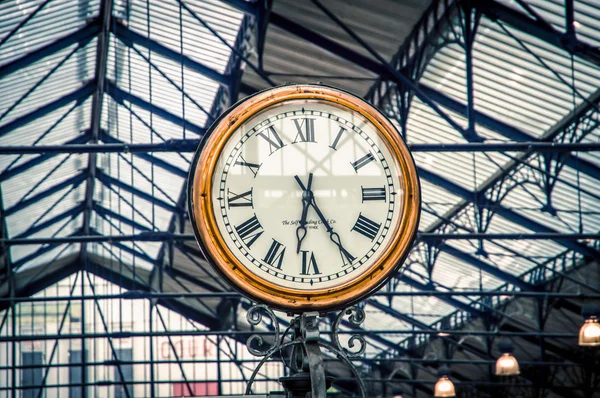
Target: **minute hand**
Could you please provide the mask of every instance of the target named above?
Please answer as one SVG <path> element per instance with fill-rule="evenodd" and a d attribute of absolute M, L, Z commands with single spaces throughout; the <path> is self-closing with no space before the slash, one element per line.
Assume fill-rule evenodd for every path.
<path fill-rule="evenodd" d="M 346 250 L 341 243 L 341 239 L 337 233 L 333 231 L 333 229 L 321 211 L 316 204 L 314 197 L 312 195 L 310 203 L 321 220 L 325 226 L 327 231 L 330 235 L 330 239 L 333 243 L 337 245 L 340 251 L 340 254 L 351 262 L 356 258 Z"/>

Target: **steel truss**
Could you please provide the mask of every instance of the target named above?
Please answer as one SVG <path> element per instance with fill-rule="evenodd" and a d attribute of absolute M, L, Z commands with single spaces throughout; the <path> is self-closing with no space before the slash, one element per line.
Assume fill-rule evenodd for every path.
<path fill-rule="evenodd" d="M 269 76 L 263 72 L 262 57 L 267 21 L 381 77 L 366 96 L 399 123 L 405 136 L 412 100 L 418 98 L 469 142 L 464 144 L 411 144 L 412 152 L 519 152 L 512 162 L 475 191 L 468 190 L 429 170 L 419 169 L 421 178 L 461 198 L 461 202 L 440 217 L 436 224 L 422 232 L 409 263 L 421 265 L 427 273 L 405 272 L 365 305 L 412 325 L 412 329 L 346 331 L 369 336 L 380 347 L 385 347 L 377 357 L 361 359 L 367 368 L 393 375 L 393 363 L 408 363 L 413 376 L 427 374 L 441 363 L 457 364 L 472 363 L 491 368 L 495 360 L 491 354 L 494 336 L 518 337 L 540 347 L 540 362 L 522 364 L 552 368 L 589 366 L 589 358 L 583 352 L 568 352 L 552 338 L 574 338 L 574 333 L 546 333 L 543 326 L 553 308 L 569 308 L 577 313 L 580 300 L 598 299 L 599 290 L 571 276 L 572 272 L 600 259 L 597 233 L 560 233 L 502 205 L 502 200 L 515 188 L 526 182 L 534 184 L 545 196 L 544 212 L 557 214 L 551 196 L 565 165 L 598 181 L 600 167 L 577 156 L 578 152 L 600 151 L 600 144 L 583 142 L 598 126 L 600 91 L 596 92 L 539 139 L 475 109 L 472 52 L 480 18 L 485 17 L 514 27 L 600 67 L 600 51 L 578 40 L 573 27 L 573 1 L 567 0 L 566 33 L 559 32 L 530 9 L 528 15 L 494 1 L 434 1 L 394 58 L 389 63 L 317 0 L 312 2 L 371 55 L 371 59 L 269 10 L 270 2 L 224 1 L 247 13 L 226 72 L 221 73 L 128 28 L 121 20 L 112 18 L 112 0 L 102 0 L 100 17 L 73 33 L 0 68 L 1 78 L 78 43 L 80 49 L 97 36 L 97 66 L 94 80 L 56 100 L 0 127 L 0 137 L 39 118 L 74 103 L 72 109 L 92 98 L 92 117 L 90 130 L 63 145 L 0 147 L 0 154 L 35 154 L 40 155 L 1 174 L 0 181 L 9 180 L 59 154 L 90 154 L 88 168 L 77 175 L 3 211 L 3 219 L 66 188 L 74 189 L 86 182 L 84 202 L 14 237 L 6 238 L 5 225 L 0 243 L 5 261 L 0 288 L 7 286 L 8 296 L 0 298 L 0 309 L 5 309 L 0 328 L 7 325 L 10 313 L 12 331 L 0 337 L 0 342 L 12 343 L 13 365 L 16 342 L 41 339 L 55 340 L 80 338 L 84 348 L 87 339 L 107 338 L 123 384 L 136 384 L 126 380 L 120 365 L 140 362 L 119 360 L 112 339 L 165 335 L 167 328 L 157 302 L 213 329 L 208 332 L 194 331 L 196 335 L 233 336 L 242 342 L 248 331 L 223 329 L 219 317 L 202 314 L 189 303 L 203 299 L 241 300 L 238 294 L 221 291 L 176 269 L 174 250 L 188 251 L 183 242 L 194 238 L 183 233 L 184 193 L 172 204 L 115 179 L 96 166 L 96 153 L 131 153 L 168 172 L 185 178 L 187 172 L 148 153 L 161 152 L 193 152 L 199 143 L 198 138 L 138 144 L 123 143 L 99 128 L 105 94 L 143 123 L 131 104 L 185 129 L 200 138 L 206 129 L 121 89 L 107 78 L 108 36 L 112 34 L 129 49 L 145 48 L 220 83 L 219 93 L 212 110 L 201 109 L 212 121 L 235 100 L 242 86 L 240 67 L 244 62 L 270 84 Z M 110 332 L 98 305 L 105 333 L 87 332 L 29 337 L 16 334 L 16 306 L 20 303 L 65 300 L 79 300 L 149 300 L 156 309 L 149 312 L 160 319 L 165 332 L 153 330 L 145 333 Z M 442 47 L 457 41 L 463 49 L 467 71 L 465 77 L 466 105 L 418 81 L 432 58 Z M 114 190 L 142 198 L 174 214 L 167 232 L 158 232 L 93 202 L 94 185 L 97 181 Z M 499 240 L 551 240 L 565 248 L 561 254 L 544 261 L 528 259 L 533 269 L 518 277 L 496 267 L 486 257 Z M 451 291 L 433 281 L 432 276 L 440 253 L 445 253 L 507 283 L 497 290 Z M 49 279 L 18 288 L 15 273 L 29 261 L 60 246 L 81 242 L 81 258 L 56 272 Z M 69 297 L 33 298 L 29 296 L 82 268 L 93 294 L 94 288 L 88 273 L 103 269 L 100 276 L 132 291 L 117 295 L 88 295 L 84 290 Z M 139 281 L 131 269 L 120 273 L 98 264 L 88 256 L 87 243 L 103 243 L 112 255 L 124 252 L 154 264 L 149 283 Z M 433 324 L 426 324 L 390 305 L 394 297 L 435 297 L 458 310 Z M 132 235 L 100 235 L 89 225 L 92 212 L 107 220 L 114 220 L 144 232 Z M 69 237 L 32 238 L 38 231 L 84 214 L 81 230 Z M 522 298 L 536 302 L 536 329 L 519 321 L 507 311 L 510 301 Z M 209 293 L 192 293 L 181 283 L 183 294 L 163 292 L 163 279 L 174 275 L 207 289 Z M 534 232 L 503 234 L 487 232 L 493 217 L 503 217 Z M 421 391 L 431 391 L 432 380 L 371 378 L 372 383 L 403 383 Z M 7 247 L 29 244 L 44 245 L 29 256 L 10 264 Z M 472 381 L 468 374 L 457 374 L 457 385 L 474 386 L 483 394 L 490 391 L 484 387 L 504 385 L 498 382 Z M 441 340 L 446 356 L 432 360 L 422 358 L 426 346 Z M 502 135 L 508 142 L 484 143 L 477 132 L 479 125 Z M 164 243 L 157 259 L 149 256 L 134 243 L 145 241 Z M 444 243 L 450 240 L 476 241 L 476 255 L 464 252 Z M 247 56 L 249 32 L 255 30 L 259 64 L 255 66 Z M 169 344 L 188 387 L 196 380 L 186 377 L 171 338 L 190 332 L 168 332 Z M 553 292 L 568 282 L 597 294 Z M 49 1 L 44 2 L 0 42 L 0 46 L 33 18 Z M 541 388 L 541 379 L 525 374 L 526 387 Z M 483 339 L 484 349 L 460 339 L 471 335 Z M 467 351 L 478 359 L 453 359 L 457 349 Z M 389 340 L 388 334 L 405 334 L 411 337 L 398 343 Z M 459 330 L 476 321 L 484 324 L 483 330 Z M 400 282 L 417 290 L 408 292 L 395 290 Z M 42 384 L 51 368 L 68 365 L 52 363 L 53 350 Z M 464 128 L 452 118 L 453 112 L 468 122 Z M 551 386 L 558 395 L 565 395 L 565 387 Z M 164 383 L 152 373 L 150 385 Z M 220 361 L 240 365 L 243 361 L 234 359 Z M 191 12 L 199 25 L 204 25 L 203 19 Z M 88 385 L 84 370 L 80 386 Z M 16 372 L 12 372 L 12 386 L 17 385 Z M 184 96 L 186 90 L 170 81 Z M 149 59 L 145 59 L 159 73 L 163 73 Z M 228 354 L 219 344 L 219 353 Z M 84 360 L 80 365 L 94 365 Z"/>

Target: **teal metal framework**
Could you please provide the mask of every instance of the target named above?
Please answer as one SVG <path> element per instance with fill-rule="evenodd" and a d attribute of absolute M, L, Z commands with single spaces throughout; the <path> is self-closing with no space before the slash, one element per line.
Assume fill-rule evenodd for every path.
<path fill-rule="evenodd" d="M 364 306 L 398 322 L 396 327 L 355 329 L 346 323 L 346 332 L 364 335 L 373 349 L 362 359 L 365 371 L 390 376 L 364 378 L 380 393 L 382 384 L 409 386 L 404 393 L 419 396 L 431 393 L 433 380 L 415 377 L 429 374 L 441 364 L 477 363 L 489 371 L 488 380 L 472 380 L 464 370 L 454 374 L 465 395 L 493 396 L 492 387 L 520 388 L 566 396 L 591 392 L 599 385 L 598 358 L 586 350 L 565 348 L 557 339 L 575 339 L 574 332 L 545 332 L 546 322 L 553 310 L 564 309 L 579 315 L 582 301 L 597 300 L 600 288 L 572 274 L 599 262 L 597 214 L 590 210 L 600 199 L 594 186 L 600 179 L 598 131 L 600 56 L 595 35 L 576 28 L 598 29 L 584 17 L 600 10 L 582 1 L 570 0 L 545 8 L 520 0 L 514 6 L 499 0 L 435 0 L 389 62 L 322 2 L 313 0 L 314 6 L 364 49 L 359 53 L 272 10 L 271 1 L 223 0 L 229 13 L 243 12 L 235 39 L 225 38 L 225 31 L 204 20 L 208 17 L 187 1 L 176 0 L 179 49 L 151 29 L 162 27 L 147 1 L 146 23 L 136 27 L 133 6 L 127 1 L 102 0 L 90 3 L 92 16 L 68 33 L 0 65 L 0 80 L 9 81 L 18 73 L 59 57 L 58 61 L 0 111 L 0 139 L 13 137 L 46 118 L 54 118 L 35 143 L 1 142 L 0 156 L 15 155 L 0 175 L 3 191 L 6 183 L 43 170 L 44 176 L 21 198 L 2 205 L 2 265 L 0 272 L 0 343 L 12 344 L 10 364 L 0 369 L 11 375 L 6 390 L 18 391 L 17 370 L 42 367 L 17 365 L 16 344 L 21 341 L 79 339 L 83 348 L 93 339 L 106 338 L 121 381 L 105 381 L 105 385 L 147 383 L 152 396 L 159 381 L 152 365 L 148 381 L 127 381 L 121 364 L 158 364 L 161 360 L 122 361 L 113 340 L 166 335 L 188 390 L 197 381 L 187 377 L 172 338 L 189 332 L 168 330 L 159 307 L 167 308 L 211 329 L 204 334 L 243 342 L 249 331 L 235 330 L 219 315 L 247 309 L 250 305 L 209 274 L 200 252 L 184 242 L 194 240 L 185 230 L 184 188 L 173 193 L 159 174 L 186 179 L 190 153 L 213 120 L 243 92 L 257 91 L 242 81 L 243 66 L 251 69 L 269 85 L 274 84 L 262 57 L 269 24 L 379 76 L 366 97 L 396 122 L 415 154 L 460 153 L 464 156 L 502 156 L 506 163 L 487 157 L 496 170 L 474 186 L 417 160 L 420 177 L 429 189 L 442 191 L 452 206 L 425 203 L 423 211 L 434 220 L 423 227 L 404 272 Z M 479 69 L 486 37 L 505 38 L 530 58 L 513 67 L 518 71 L 533 63 L 532 72 L 550 77 L 571 97 L 572 107 L 539 133 L 525 122 L 498 117 L 485 102 Z M 30 297 L 71 275 L 76 275 L 60 324 L 62 328 L 72 301 L 93 302 L 105 332 L 25 336 L 17 331 L 19 304 L 35 301 Z M 507 336 L 540 348 L 537 359 L 522 364 L 540 371 L 523 374 L 522 383 L 503 383 L 491 378 L 496 336 Z M 147 300 L 149 332 L 111 332 L 98 300 Z M 46 102 L 31 98 L 54 76 L 87 51 L 94 54 L 94 74 Z M 189 21 L 229 52 L 224 67 L 211 64 L 193 52 L 184 50 L 183 29 Z M 479 275 L 479 288 L 453 289 L 434 277 L 443 264 L 461 264 Z M 453 310 L 430 322 L 393 300 L 404 297 L 434 298 Z M 87 105 L 89 125 L 60 144 L 38 143 Z M 446 50 L 464 65 L 464 74 L 456 73 L 458 83 L 431 85 Z M 453 143 L 430 136 L 411 142 L 415 120 L 427 108 L 425 121 L 453 132 Z M 49 0 L 41 2 L 0 39 L 0 51 L 54 4 Z M 15 233 L 11 222 L 30 209 L 43 208 L 51 211 L 71 195 L 79 196 L 70 208 L 44 215 Z M 510 298 L 529 297 L 535 302 L 534 326 L 509 312 Z M 206 104 L 185 77 L 188 72 L 213 83 L 214 93 Z M 53 174 L 80 154 L 87 154 L 87 167 L 77 167 L 58 183 L 52 183 Z M 97 295 L 91 274 L 129 291 L 121 294 Z M 182 97 L 179 106 L 172 106 L 152 90 L 154 79 Z M 581 383 L 548 382 L 562 368 L 575 368 Z M 135 87 L 133 66 L 147 67 L 149 94 Z M 516 194 L 535 198 L 536 212 L 515 206 Z M 427 348 L 439 343 L 445 356 L 432 360 L 424 357 Z M 517 272 L 502 264 L 501 258 L 516 258 L 526 265 Z M 176 257 L 193 263 L 200 275 L 178 268 Z M 576 221 L 564 221 L 564 206 L 575 203 Z M 68 365 L 51 362 L 57 345 L 53 346 L 42 385 L 46 387 L 49 369 Z M 81 384 L 84 395 L 87 391 L 86 357 L 81 359 Z M 99 155 L 114 154 L 117 167 L 105 167 Z M 352 382 L 341 377 L 336 385 L 343 391 L 353 391 Z M 258 55 L 256 63 L 249 57 L 249 37 L 254 40 Z M 564 284 L 577 285 L 578 294 L 560 293 Z M 200 299 L 220 299 L 216 312 Z M 407 362 L 410 368 L 401 375 L 392 364 Z M 14 259 L 16 246 L 35 247 Z M 470 353 L 471 359 L 452 359 L 457 350 Z M 166 281 L 173 282 L 182 293 L 167 292 Z M 465 336 L 482 338 L 483 345 L 465 341 Z M 541 94 L 527 92 L 535 102 L 544 103 Z M 531 245 L 513 249 L 506 240 Z M 578 196 L 570 202 L 563 198 L 571 190 Z M 133 134 L 138 128 L 149 132 L 142 138 Z M 119 205 L 101 199 L 99 189 Z M 475 323 L 482 325 L 480 330 L 462 330 Z M 80 223 L 69 233 L 66 227 L 76 220 Z M 136 202 L 150 204 L 142 211 L 136 208 Z M 38 301 L 61 301 L 59 295 Z M 167 133 L 173 125 L 181 135 Z M 556 58 L 571 64 L 566 70 Z M 242 363 L 221 358 L 219 363 Z M 494 225 L 501 218 L 505 230 Z M 495 281 L 486 285 L 484 274 Z M 158 323 L 164 332 L 151 330 Z"/>

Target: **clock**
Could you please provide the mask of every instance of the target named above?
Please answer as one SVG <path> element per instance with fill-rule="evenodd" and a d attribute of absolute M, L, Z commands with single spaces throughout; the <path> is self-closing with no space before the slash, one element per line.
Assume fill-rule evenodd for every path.
<path fill-rule="evenodd" d="M 353 304 L 374 292 L 395 275 L 408 253 L 416 235 L 420 212 L 420 185 L 413 159 L 396 128 L 381 112 L 363 100 L 345 91 L 328 86 L 303 84 L 281 86 L 260 92 L 237 103 L 214 122 L 200 144 L 192 164 L 188 184 L 190 218 L 202 252 L 218 273 L 234 288 L 251 299 L 291 313 L 310 311 L 325 312 Z"/>

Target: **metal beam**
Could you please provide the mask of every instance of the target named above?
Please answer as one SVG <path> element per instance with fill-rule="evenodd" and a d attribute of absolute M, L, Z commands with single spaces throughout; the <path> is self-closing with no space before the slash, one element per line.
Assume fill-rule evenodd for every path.
<path fill-rule="evenodd" d="M 47 154 L 61 154 L 72 153 L 76 154 L 95 153 L 142 153 L 163 152 L 186 153 L 195 152 L 201 140 L 197 139 L 168 139 L 163 142 L 155 143 L 130 143 L 110 144 L 87 144 L 83 145 L 69 142 L 62 145 L 48 145 L 0 146 L 0 155 Z M 549 152 L 558 153 L 581 152 L 600 152 L 600 143 L 591 142 L 566 143 L 531 141 L 526 142 L 486 143 L 461 143 L 407 144 L 411 152 L 431 152 L 435 153 L 458 152 L 478 153 L 501 152 L 521 152 L 544 153 Z M 5 177 L 1 174 L 0 181 Z M 117 138 L 110 136 L 113 140 Z"/>
<path fill-rule="evenodd" d="M 10 39 L 20 29 L 24 26 L 32 19 L 48 4 L 53 0 L 45 0 L 33 11 L 31 12 L 23 19 L 7 34 L 0 40 L 0 47 Z"/>
<path fill-rule="evenodd" d="M 522 280 L 518 277 L 511 274 L 483 261 L 472 255 L 464 252 L 456 248 L 444 244 L 439 247 L 440 251 L 448 254 L 493 276 L 516 287 L 527 291 L 531 291 L 535 290 L 535 286 Z"/>
<path fill-rule="evenodd" d="M 172 164 L 154 156 L 141 152 L 133 152 L 135 156 L 148 162 L 170 173 L 178 176 L 184 178 L 188 178 L 188 171 L 180 168 Z M 101 132 L 100 137 L 100 141 L 110 144 L 117 144 L 126 147 L 129 145 L 119 140 L 104 132 Z"/>
<path fill-rule="evenodd" d="M 553 143 L 552 139 L 585 113 L 590 110 L 593 104 L 597 104 L 600 100 L 600 89 L 586 101 L 581 104 L 572 112 L 564 118 L 538 140 L 532 135 L 478 111 L 475 111 L 475 118 L 477 123 L 519 143 L 501 144 L 497 149 L 502 147 L 520 149 L 527 151 L 527 156 L 537 152 L 536 147 L 555 152 L 561 151 L 561 146 L 566 152 L 570 152 L 569 147 L 575 151 L 578 147 L 588 146 L 591 151 L 590 143 Z M 458 101 L 421 83 L 421 89 L 442 106 L 452 110 L 463 117 L 467 117 L 467 107 Z M 575 159 L 567 157 L 564 161 L 567 166 L 600 180 L 600 168 L 591 162 L 581 158 Z M 530 148 L 518 147 L 526 142 L 531 142 Z M 495 144 L 479 144 L 483 146 L 489 146 L 493 150 Z M 480 191 L 484 190 L 491 186 L 489 181 Z M 478 144 L 470 144 L 474 149 Z M 511 170 L 515 167 L 511 167 L 507 170 Z"/>
<path fill-rule="evenodd" d="M 16 270 L 24 264 L 42 255 L 51 251 L 66 243 L 55 243 L 49 244 L 41 247 L 34 252 L 28 255 L 13 263 L 13 268 Z M 76 233 L 73 234 L 68 236 L 75 236 Z"/>
<path fill-rule="evenodd" d="M 80 204 L 57 215 L 37 225 L 29 227 L 26 231 L 14 236 L 12 239 L 25 239 L 59 222 L 69 218 L 76 218 L 82 212 L 84 208 L 83 204 Z"/>
<path fill-rule="evenodd" d="M 142 284 L 137 280 L 132 279 L 127 276 L 108 268 L 101 264 L 91 260 L 92 267 L 88 271 L 116 285 L 128 290 L 132 289 L 139 290 L 146 292 L 151 292 L 152 288 L 148 285 Z M 174 299 L 166 299 L 162 298 L 157 300 L 157 304 L 159 304 L 182 315 L 187 318 L 204 325 L 211 329 L 217 329 L 219 326 L 219 322 L 217 319 L 201 314 L 187 305 L 181 303 Z"/>
<path fill-rule="evenodd" d="M 140 259 L 150 263 L 154 265 L 155 259 L 151 257 L 145 253 L 139 251 L 134 248 L 124 245 L 118 242 L 106 242 L 113 246 L 119 250 L 130 254 Z M 102 234 L 92 229 L 91 232 L 92 233 L 99 237 L 102 237 Z"/>
<path fill-rule="evenodd" d="M 256 1 L 234 0 L 221 0 L 221 2 L 225 3 L 235 8 L 240 11 L 252 16 L 255 16 L 258 11 L 258 5 L 262 2 Z"/>
<path fill-rule="evenodd" d="M 76 43 L 82 42 L 97 34 L 100 29 L 98 22 L 94 20 L 81 28 L 65 37 L 59 39 L 35 51 L 29 53 L 23 56 L 0 67 L 0 79 L 18 70 L 23 69 L 32 64 L 46 57 L 62 50 Z"/>
<path fill-rule="evenodd" d="M 117 381 L 117 385 L 121 385 L 125 389 L 125 393 L 127 398 L 131 398 L 131 394 L 133 389 L 126 383 L 132 380 L 125 380 L 125 377 L 112 339 L 110 336 L 107 338 L 112 355 L 116 363 L 116 367 L 121 380 Z M 109 334 L 109 328 L 104 316 L 102 309 L 98 300 L 96 299 L 94 302 L 102 324 L 106 333 Z M 82 270 L 82 283 L 84 283 L 83 278 L 84 273 L 87 278 L 88 282 L 93 295 L 97 294 L 96 293 L 94 284 L 89 275 L 89 274 Z M 86 351 L 83 349 L 82 353 Z"/>
<path fill-rule="evenodd" d="M 275 26 L 299 37 L 322 48 L 371 72 L 378 74 L 384 79 L 390 76 L 386 68 L 378 62 L 340 44 L 289 19 L 273 11 L 270 16 L 270 23 Z"/>
<path fill-rule="evenodd" d="M 486 0 L 481 2 L 478 8 L 482 10 L 486 16 L 493 20 L 499 20 L 512 26 L 523 32 L 575 55 L 597 66 L 600 66 L 600 52 L 597 48 L 578 40 L 575 35 L 571 35 L 568 31 L 565 34 L 554 29 L 547 21 L 534 19 L 512 8 L 493 0 Z"/>
<path fill-rule="evenodd" d="M 43 199 L 48 197 L 66 188 L 71 186 L 76 187 L 86 180 L 87 175 L 84 173 L 80 173 L 60 183 L 48 188 L 44 191 L 28 199 L 22 200 L 16 204 L 9 208 L 4 211 L 4 216 L 7 217 L 36 203 Z"/>
<path fill-rule="evenodd" d="M 225 75 L 192 59 L 185 55 L 171 49 L 153 40 L 139 34 L 131 30 L 119 22 L 111 26 L 111 32 L 114 34 L 129 47 L 133 47 L 134 44 L 139 45 L 175 62 L 182 64 L 186 67 L 199 73 L 223 85 L 228 86 L 231 82 L 231 76 Z"/>
<path fill-rule="evenodd" d="M 93 204 L 93 210 L 104 219 L 109 221 L 109 218 L 120 222 L 127 225 L 140 231 L 151 231 L 150 228 L 136 222 L 131 219 L 124 216 L 120 214 L 116 213 L 109 209 L 107 209 L 95 202 Z"/>
<path fill-rule="evenodd" d="M 16 292 L 15 298 L 24 297 L 30 297 L 55 284 L 65 279 L 76 272 L 80 269 L 75 263 L 71 262 L 57 270 L 55 270 L 41 278 L 31 281 Z M 0 312 L 11 307 L 11 301 L 0 301 Z"/>
<path fill-rule="evenodd" d="M 410 290 L 389 292 L 381 291 L 375 293 L 370 297 L 430 297 L 453 296 L 461 297 L 476 296 L 486 297 L 499 296 L 504 296 L 512 298 L 521 298 L 525 297 L 532 298 L 551 299 L 557 303 L 556 308 L 563 308 L 575 314 L 581 314 L 581 307 L 570 300 L 600 300 L 600 294 L 568 293 L 542 291 L 534 292 L 495 290 L 425 291 Z M 115 294 L 105 294 L 93 296 L 89 295 L 83 296 L 79 295 L 69 296 L 64 295 L 15 298 L 14 301 L 21 303 L 27 302 L 36 303 L 58 301 L 100 299 L 104 300 L 113 299 L 142 299 L 165 298 L 190 299 L 202 298 L 209 299 L 223 298 L 238 299 L 244 297 L 238 292 L 217 290 L 213 292 L 191 292 L 163 293 L 159 292 L 147 293 L 134 290 L 127 290 L 126 292 Z M 466 331 L 457 331 L 442 329 L 450 334 L 462 335 Z M 489 335 L 494 332 L 472 331 L 476 334 Z M 11 297 L 0 297 L 0 302 L 11 301 Z"/>
<path fill-rule="evenodd" d="M 92 102 L 90 134 L 90 141 L 93 145 L 98 142 L 100 134 L 100 129 L 102 110 L 105 88 L 107 65 L 108 61 L 109 35 L 112 16 L 113 0 L 101 0 L 99 18 L 101 25 L 101 30 L 98 36 L 96 58 L 95 83 L 96 87 L 93 95 Z M 82 225 L 83 233 L 87 235 L 90 231 L 91 216 L 95 182 L 97 158 L 96 153 L 90 153 L 88 160 L 88 169 L 86 190 L 84 200 L 84 208 Z M 81 245 L 80 252 L 85 263 L 87 252 L 87 246 L 85 243 Z"/>
<path fill-rule="evenodd" d="M 89 140 L 89 136 L 84 134 L 64 143 L 63 145 L 58 145 L 55 147 L 64 149 L 60 152 L 38 152 L 43 154 L 26 162 L 7 170 L 2 171 L 0 175 L 0 182 L 6 181 L 38 165 L 39 165 L 56 156 L 69 153 L 70 152 L 63 150 L 71 145 L 77 145 L 85 143 Z M 35 149 L 35 146 L 30 147 Z M 84 147 L 87 145 L 80 145 Z M 0 155 L 2 154 L 0 150 Z"/>
<path fill-rule="evenodd" d="M 152 196 L 152 195 L 142 191 L 123 182 L 109 175 L 104 173 L 102 170 L 98 169 L 96 175 L 97 179 L 104 184 L 108 186 L 114 186 L 119 188 L 149 202 L 166 210 L 175 213 L 179 213 L 183 211 L 175 206 L 165 202 L 162 200 Z"/>
<path fill-rule="evenodd" d="M 446 303 L 475 317 L 479 318 L 483 316 L 483 312 L 466 303 L 457 300 L 452 297 L 440 296 L 439 295 L 438 299 Z M 424 284 L 404 274 L 401 274 L 396 278 L 408 285 L 422 291 L 436 291 L 435 287 L 430 284 Z"/>
<path fill-rule="evenodd" d="M 222 291 L 212 285 L 202 280 L 181 271 L 176 268 L 170 267 L 165 268 L 165 273 L 170 276 L 174 279 L 181 278 L 188 282 L 208 291 L 208 292 L 217 293 Z"/>
<path fill-rule="evenodd" d="M 508 138 L 515 141 L 537 141 L 536 138 L 504 122 L 495 119 L 479 111 L 474 110 L 474 116 L 476 123 L 477 123 L 503 135 Z M 449 96 L 432 88 L 425 84 L 419 83 L 420 89 L 430 98 L 439 104 L 466 118 L 468 114 L 468 106 Z M 486 143 L 481 145 L 491 145 Z"/>
<path fill-rule="evenodd" d="M 92 235 L 84 235 L 66 238 L 62 237 L 49 237 L 29 238 L 20 235 L 12 238 L 0 238 L 0 243 L 10 246 L 54 243 L 58 242 L 67 243 L 106 242 L 168 242 L 197 241 L 194 234 L 179 234 L 166 231 L 149 231 L 135 234 L 107 235 L 103 234 L 98 236 Z M 474 234 L 444 234 L 429 233 L 417 235 L 417 241 L 435 242 L 442 240 L 471 240 L 475 239 L 504 240 L 554 240 L 558 239 L 575 241 L 587 239 L 594 240 L 600 240 L 600 233 L 585 233 L 577 234 L 549 233 L 526 234 L 519 233 L 513 234 L 488 234 L 484 233 Z M 517 277 L 503 271 L 474 257 L 470 254 L 446 245 L 440 245 L 440 251 L 462 260 L 495 276 L 511 284 L 530 291 L 535 287 Z M 61 214 L 62 218 L 72 215 L 73 209 Z M 41 225 L 48 226 L 49 220 Z M 27 236 L 35 232 L 27 231 Z M 81 209 L 80 205 L 74 209 Z M 193 249 L 186 246 L 189 251 Z"/>
<path fill-rule="evenodd" d="M 10 122 L 5 125 L 0 127 L 0 137 L 5 135 L 20 127 L 21 127 L 46 115 L 74 101 L 78 104 L 80 104 L 87 100 L 94 90 L 95 84 L 91 82 L 79 88 L 48 104 L 44 105 L 37 109 Z"/>
<path fill-rule="evenodd" d="M 468 190 L 449 180 L 423 168 L 417 167 L 420 177 L 470 202 L 478 201 L 479 205 L 485 208 L 494 209 L 495 213 L 510 221 L 520 225 L 535 232 L 550 233 L 559 233 L 552 229 L 522 215 L 510 209 L 503 207 L 500 203 L 495 203 L 486 198 L 482 193 L 474 192 Z M 600 259 L 600 254 L 597 250 L 582 244 L 572 241 L 557 239 L 552 240 L 583 255 L 595 259 Z"/>
<path fill-rule="evenodd" d="M 154 114 L 182 128 L 185 126 L 186 130 L 193 132 L 199 135 L 203 135 L 206 131 L 206 129 L 188 121 L 154 104 L 151 104 L 144 100 L 134 95 L 123 90 L 110 81 L 107 81 L 106 92 L 119 104 L 125 106 L 125 101 Z"/>

